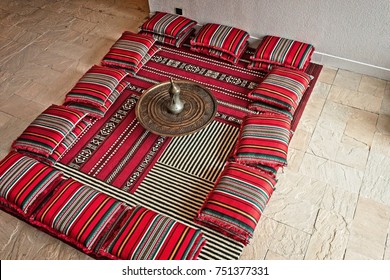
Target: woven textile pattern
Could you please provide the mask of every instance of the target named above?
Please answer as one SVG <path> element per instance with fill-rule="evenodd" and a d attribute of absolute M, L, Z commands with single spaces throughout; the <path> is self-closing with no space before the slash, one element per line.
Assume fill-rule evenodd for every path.
<path fill-rule="evenodd" d="M 254 230 L 269 199 L 272 194 L 276 183 L 275 179 L 258 169 L 246 166 L 236 163 L 229 163 L 225 168 L 214 188 L 209 195 L 199 212 L 195 220 L 201 224 L 209 226 L 245 244 L 252 238 Z"/>
<path fill-rule="evenodd" d="M 147 259 L 150 260 L 185 260 L 196 259 L 206 241 L 203 237 L 201 231 L 189 227 L 168 217 L 162 215 L 137 205 L 123 225 L 115 238 L 110 243 L 104 251 L 107 255 L 112 254 L 112 258 L 139 260 Z"/>
<path fill-rule="evenodd" d="M 141 34 L 153 37 L 155 40 L 165 44 L 177 47 L 181 47 L 184 42 L 194 33 L 195 29 L 194 28 L 190 28 L 192 29 L 189 29 L 177 38 L 155 33 L 144 31 L 140 31 L 139 35 L 140 34 Z"/>
<path fill-rule="evenodd" d="M 33 212 L 48 192 L 52 191 L 58 181 L 61 177 L 62 173 L 33 159 L 11 151 L 0 163 L 0 198 L 6 199 L 7 203 L 13 205 L 14 210 L 27 217 Z"/>
<path fill-rule="evenodd" d="M 305 70 L 310 62 L 311 56 L 314 51 L 314 47 L 310 44 L 305 43 L 289 39 L 277 37 L 278 36 L 265 36 L 252 57 L 250 59 L 254 61 L 265 62 L 295 69 Z"/>
<path fill-rule="evenodd" d="M 304 93 L 308 87 L 311 79 L 309 75 L 301 71 L 297 70 L 282 68 L 274 68 L 267 76 L 264 81 L 248 94 L 248 97 L 254 100 L 258 100 L 289 111 L 293 114 L 298 106 L 301 99 Z"/>
<path fill-rule="evenodd" d="M 180 38 L 180 37 L 198 23 L 197 22 L 182 16 L 158 11 L 152 17 L 142 24 L 140 28 L 141 31 L 145 31 L 156 34 L 176 39 Z"/>
<path fill-rule="evenodd" d="M 119 214 L 123 212 L 124 205 L 120 202 L 102 193 L 84 185 L 72 179 L 67 179 L 57 188 L 55 192 L 46 203 L 39 208 L 34 218 L 37 224 L 42 224 L 51 229 L 67 236 L 67 239 L 72 243 L 78 245 L 80 244 L 90 250 L 98 250 L 105 240 L 105 233 L 111 229 L 117 219 Z"/>
<path fill-rule="evenodd" d="M 252 164 L 261 164 L 276 168 L 287 165 L 287 156 L 289 141 L 291 136 L 290 127 L 291 120 L 284 115 L 264 113 L 265 114 L 247 116 L 242 123 L 240 135 L 234 151 L 234 158 L 237 162 Z"/>
<path fill-rule="evenodd" d="M 35 119 L 15 141 L 12 146 L 15 150 L 24 150 L 38 154 L 42 156 L 47 157 L 52 154 L 57 147 L 64 139 L 85 116 L 85 114 L 77 110 L 60 105 L 52 105 L 48 108 Z"/>

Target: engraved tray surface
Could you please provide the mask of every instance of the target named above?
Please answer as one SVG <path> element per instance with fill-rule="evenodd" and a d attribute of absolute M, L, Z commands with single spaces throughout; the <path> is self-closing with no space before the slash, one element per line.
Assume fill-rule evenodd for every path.
<path fill-rule="evenodd" d="M 203 128 L 213 120 L 217 111 L 217 102 L 211 92 L 200 84 L 184 80 L 175 80 L 174 83 L 180 87 L 180 98 L 184 103 L 184 107 L 183 111 L 176 115 L 169 112 L 166 105 L 170 102 L 169 88 L 172 84 L 168 81 L 154 86 L 150 88 L 142 94 L 136 106 L 136 116 L 138 120 L 144 128 L 156 134 L 164 136 L 181 136 L 193 133 Z"/>

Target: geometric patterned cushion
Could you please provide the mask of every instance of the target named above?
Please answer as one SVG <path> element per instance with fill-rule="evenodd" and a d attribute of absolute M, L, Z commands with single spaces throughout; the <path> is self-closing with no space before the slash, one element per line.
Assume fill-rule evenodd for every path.
<path fill-rule="evenodd" d="M 33 159 L 15 152 L 10 152 L 4 159 L 0 161 L 0 201 L 9 206 L 13 210 L 27 218 L 31 215 L 49 192 L 53 190 L 61 179 L 62 173 Z"/>
<path fill-rule="evenodd" d="M 127 69 L 125 70 L 134 75 L 137 73 L 141 67 L 149 61 L 151 57 L 153 57 L 160 49 L 161 48 L 155 45 L 154 45 L 150 47 L 150 48 L 146 55 L 144 56 L 138 64 L 138 65 L 134 67 L 125 65 L 121 65 L 117 64 L 119 67 L 123 67 Z"/>
<path fill-rule="evenodd" d="M 114 44 L 109 51 L 104 57 L 102 61 L 102 65 L 122 67 L 127 69 L 134 70 L 142 63 L 142 59 L 147 56 L 148 52 L 155 42 L 156 41 L 153 37 L 142 34 L 137 34 L 127 31 L 125 31 L 122 35 Z"/>
<path fill-rule="evenodd" d="M 117 200 L 107 195 L 82 184 L 72 179 L 67 179 L 60 184 L 53 194 L 37 211 L 33 218 L 33 223 L 49 231 L 55 235 L 65 240 L 82 249 L 85 253 L 97 252 L 110 234 L 123 213 L 125 205 Z"/>
<path fill-rule="evenodd" d="M 277 37 L 278 36 L 265 36 L 264 38 L 257 48 L 254 54 L 249 58 L 253 61 L 265 62 L 286 67 L 290 68 L 295 69 L 305 70 L 310 62 L 311 56 L 314 51 L 314 47 L 310 44 L 305 43 L 289 39 Z"/>
<path fill-rule="evenodd" d="M 260 164 L 269 166 L 276 169 L 287 165 L 287 159 L 288 147 L 291 135 L 290 129 L 291 125 L 291 121 L 286 115 L 267 113 L 256 115 L 249 115 L 244 118 L 241 127 L 239 136 L 233 152 L 233 157 L 236 162 L 247 164 Z"/>
<path fill-rule="evenodd" d="M 51 105 L 34 120 L 15 141 L 12 146 L 15 149 L 19 151 L 26 151 L 35 153 L 42 156 L 47 157 L 52 154 L 57 147 L 74 128 L 86 115 L 80 111 L 60 105 Z"/>
<path fill-rule="evenodd" d="M 271 70 L 263 81 L 253 90 L 247 96 L 253 100 L 258 100 L 291 112 L 293 115 L 304 93 L 308 87 L 311 80 L 310 76 L 302 71 L 278 67 Z"/>
<path fill-rule="evenodd" d="M 123 79 L 109 96 L 104 105 L 98 107 L 83 103 L 76 102 L 70 101 L 72 102 L 65 102 L 64 105 L 70 108 L 73 108 L 85 113 L 90 117 L 92 117 L 98 119 L 102 118 L 111 106 L 129 84 L 129 82 L 124 80 Z"/>
<path fill-rule="evenodd" d="M 243 49 L 247 42 L 249 35 L 246 31 L 233 27 L 217 24 L 209 23 L 202 26 L 202 27 L 193 39 L 191 39 L 190 43 L 192 47 L 196 46 L 212 48 L 213 49 L 218 50 L 231 55 L 237 58 L 241 54 Z"/>
<path fill-rule="evenodd" d="M 70 92 L 66 94 L 65 102 L 76 102 L 88 104 L 98 108 L 105 105 L 106 101 L 113 92 L 120 82 L 127 74 L 124 70 L 117 69 L 101 66 L 93 65 L 76 84 Z"/>
<path fill-rule="evenodd" d="M 276 182 L 274 178 L 268 174 L 254 168 L 236 163 L 228 163 L 221 174 L 214 187 L 206 199 L 194 221 L 198 223 L 214 229 L 241 242 L 246 245 L 252 237 L 257 224 L 273 192 Z"/>
<path fill-rule="evenodd" d="M 124 223 L 121 224 L 119 232 L 100 250 L 100 254 L 111 259 L 148 260 L 192 260 L 197 258 L 206 241 L 203 237 L 202 232 L 198 229 L 194 229 L 177 221 L 148 209 L 141 206 L 136 206 L 128 217 L 124 219 Z"/>
<path fill-rule="evenodd" d="M 145 31 L 156 34 L 176 39 L 179 38 L 190 29 L 198 23 L 195 21 L 179 15 L 166 13 L 167 12 L 161 12 L 157 11 L 153 16 L 141 25 L 140 31 Z"/>

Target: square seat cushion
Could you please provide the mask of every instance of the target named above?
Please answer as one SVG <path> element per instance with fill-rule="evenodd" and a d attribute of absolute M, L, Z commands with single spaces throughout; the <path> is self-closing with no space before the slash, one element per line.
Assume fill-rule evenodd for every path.
<path fill-rule="evenodd" d="M 126 69 L 129 73 L 134 74 L 138 71 L 141 66 L 146 63 L 148 59 L 154 55 L 159 49 L 158 47 L 154 46 L 156 40 L 152 37 L 147 35 L 141 34 L 137 34 L 127 31 L 122 34 L 122 35 L 114 44 L 109 51 L 104 57 L 102 61 L 102 65 L 114 67 L 118 67 Z"/>
<path fill-rule="evenodd" d="M 13 212 L 14 210 L 23 217 L 28 218 L 45 198 L 56 186 L 61 179 L 62 173 L 36 160 L 16 152 L 10 152 L 4 159 L 0 161 L 0 201 L 9 206 Z"/>
<path fill-rule="evenodd" d="M 125 78 L 127 74 L 124 70 L 107 67 L 103 66 L 95 65 L 90 68 L 76 84 L 66 96 L 65 103 L 72 102 L 87 104 L 94 107 L 99 108 L 103 107 L 120 82 Z"/>
<path fill-rule="evenodd" d="M 244 118 L 241 127 L 239 136 L 233 152 L 233 157 L 235 161 L 245 164 L 262 164 L 276 169 L 287 165 L 287 159 L 288 147 L 291 136 L 290 128 L 291 126 L 291 121 L 286 115 L 267 113 L 256 115 L 249 115 Z"/>
<path fill-rule="evenodd" d="M 249 34 L 245 31 L 237 28 L 224 25 L 209 23 L 204 25 L 190 42 L 192 51 L 193 49 L 195 52 L 197 47 L 204 47 L 216 50 L 230 55 L 235 58 L 237 58 L 241 55 L 249 37 Z"/>
<path fill-rule="evenodd" d="M 178 47 L 180 47 L 185 39 L 186 39 L 193 33 L 194 29 L 193 27 L 197 24 L 197 22 L 183 16 L 157 11 L 153 16 L 141 25 L 140 30 L 140 34 L 151 36 L 159 42 Z"/>
<path fill-rule="evenodd" d="M 51 105 L 34 120 L 15 141 L 12 146 L 15 149 L 19 151 L 28 151 L 44 157 L 50 156 L 58 146 L 80 121 L 85 118 L 86 114 L 74 109 L 61 105 Z"/>
<path fill-rule="evenodd" d="M 314 47 L 310 44 L 305 43 L 289 39 L 269 35 L 265 36 L 257 48 L 255 52 L 250 58 L 253 62 L 263 62 L 286 67 L 294 69 L 305 70 L 309 64 L 312 54 L 314 51 Z"/>
<path fill-rule="evenodd" d="M 258 169 L 232 162 L 227 164 L 217 181 L 213 189 L 209 194 L 195 219 L 195 222 L 214 229 L 246 245 L 253 236 L 254 231 L 265 207 L 273 192 L 276 182 L 274 178 L 268 174 Z"/>
<path fill-rule="evenodd" d="M 111 106 L 121 94 L 130 83 L 128 81 L 122 80 L 114 90 L 108 97 L 104 105 L 103 106 L 99 106 L 93 105 L 86 103 L 82 103 L 73 101 L 65 102 L 64 106 L 78 110 L 85 113 L 90 117 L 94 118 L 99 119 L 105 116 L 105 114 Z"/>
<path fill-rule="evenodd" d="M 100 252 L 104 256 L 113 259 L 148 260 L 192 260 L 197 258 L 206 241 L 202 233 L 199 229 L 192 228 L 170 218 L 141 206 L 136 206 L 131 212 L 127 219 L 124 219 L 124 223 L 120 225 L 119 230 L 112 240 L 109 241 Z"/>
<path fill-rule="evenodd" d="M 125 205 L 117 200 L 109 196 L 70 178 L 62 182 L 56 189 L 50 198 L 36 211 L 32 223 L 43 228 L 59 238 L 72 244 L 79 248 L 86 253 L 96 253 L 103 244 L 120 219 L 125 209 Z"/>
<path fill-rule="evenodd" d="M 308 87 L 311 80 L 310 76 L 302 71 L 284 68 L 276 68 L 271 70 L 263 81 L 247 95 L 250 99 L 260 101 L 282 109 L 294 113 L 303 95 Z"/>

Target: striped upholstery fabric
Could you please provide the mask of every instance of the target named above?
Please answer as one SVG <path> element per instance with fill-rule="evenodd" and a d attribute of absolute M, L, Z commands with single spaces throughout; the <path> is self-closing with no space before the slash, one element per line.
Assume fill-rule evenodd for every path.
<path fill-rule="evenodd" d="M 15 152 L 10 152 L 0 163 L 0 201 L 12 208 L 16 212 L 27 218 L 32 214 L 48 193 L 54 189 L 61 178 L 62 173 L 31 158 Z"/>
<path fill-rule="evenodd" d="M 287 157 L 288 147 L 291 135 L 290 129 L 291 121 L 288 117 L 278 114 L 265 113 L 263 114 L 246 116 L 242 123 L 239 137 L 233 153 L 235 161 L 248 164 L 260 164 L 269 166 L 276 169 L 287 165 Z"/>
<path fill-rule="evenodd" d="M 106 104 L 107 100 L 122 80 L 127 74 L 124 70 L 116 69 L 111 68 L 102 66 L 94 65 L 89 69 L 66 96 L 65 102 L 74 102 L 86 104 L 99 108 Z"/>
<path fill-rule="evenodd" d="M 122 214 L 125 208 L 124 204 L 109 196 L 82 184 L 72 179 L 67 179 L 60 184 L 53 194 L 36 212 L 33 218 L 33 223 L 38 226 L 42 227 L 57 236 L 65 240 L 82 249 L 87 253 L 98 251 L 119 221 Z"/>
<path fill-rule="evenodd" d="M 201 53 L 215 57 L 226 61 L 232 64 L 236 65 L 239 61 L 239 60 L 244 53 L 248 45 L 247 41 L 246 43 L 242 45 L 242 48 L 236 56 L 234 56 L 225 52 L 211 48 L 207 47 L 192 47 L 191 50 L 195 52 Z"/>
<path fill-rule="evenodd" d="M 180 37 L 176 38 L 159 34 L 149 32 L 141 31 L 138 33 L 141 34 L 153 37 L 155 40 L 161 43 L 177 47 L 181 47 L 186 40 L 195 32 L 195 29 L 193 27 L 182 34 Z"/>
<path fill-rule="evenodd" d="M 73 108 L 85 113 L 89 116 L 94 118 L 99 119 L 103 117 L 107 111 L 124 90 L 130 83 L 124 80 L 123 79 L 109 96 L 104 105 L 99 107 L 84 103 L 74 102 L 75 101 L 66 102 L 64 105 L 70 108 Z"/>
<path fill-rule="evenodd" d="M 236 163 L 229 163 L 225 167 L 214 188 L 210 193 L 195 219 L 196 222 L 214 229 L 228 236 L 245 244 L 253 237 L 253 233 L 265 207 L 273 192 L 276 182 L 274 178 L 258 169 Z"/>
<path fill-rule="evenodd" d="M 105 256 L 112 259 L 152 260 L 192 260 L 197 258 L 206 241 L 203 236 L 200 230 L 192 228 L 172 219 L 140 206 L 136 206 L 130 215 L 120 227 L 120 231 L 105 247 L 100 253 Z"/>
<path fill-rule="evenodd" d="M 256 61 L 252 61 L 248 64 L 247 68 L 249 69 L 263 71 L 268 72 L 273 68 L 273 64 L 268 63 L 264 62 Z"/>
<path fill-rule="evenodd" d="M 249 37 L 249 35 L 246 31 L 233 27 L 218 24 L 208 23 L 203 26 L 196 35 L 190 42 L 192 49 L 196 46 L 199 47 L 206 47 L 221 51 L 236 57 L 240 54 Z"/>
<path fill-rule="evenodd" d="M 252 91 L 248 95 L 249 98 L 273 105 L 290 112 L 294 113 L 304 93 L 308 87 L 311 80 L 310 76 L 302 71 L 284 68 L 275 68 L 269 73 L 263 81 Z"/>
<path fill-rule="evenodd" d="M 15 141 L 12 146 L 15 149 L 19 151 L 27 151 L 35 153 L 44 157 L 50 156 L 65 138 L 86 115 L 80 111 L 60 105 L 52 105 L 48 108 L 35 119 Z"/>
<path fill-rule="evenodd" d="M 181 38 L 184 34 L 198 23 L 195 21 L 179 15 L 163 12 L 157 11 L 153 16 L 141 25 L 140 31 L 152 33 L 158 35 L 162 35 L 165 37 L 177 39 Z"/>
<path fill-rule="evenodd" d="M 127 69 L 130 73 L 135 74 L 144 63 L 159 50 L 157 47 L 153 47 L 156 41 L 153 37 L 142 34 L 135 34 L 131 32 L 125 31 L 122 35 L 115 43 L 110 49 L 108 53 L 104 57 L 102 61 L 102 65 L 110 66 L 119 67 Z"/>
<path fill-rule="evenodd" d="M 310 62 L 311 56 L 314 51 L 314 47 L 310 44 L 305 43 L 289 39 L 279 37 L 275 36 L 265 36 L 253 55 L 250 57 L 252 61 L 266 62 L 269 63 L 295 69 L 305 70 Z"/>
<path fill-rule="evenodd" d="M 259 101 L 253 101 L 248 105 L 248 109 L 256 111 L 262 113 L 270 113 L 283 114 L 287 116 L 288 118 L 292 120 L 294 118 L 293 117 L 292 113 L 286 110 L 278 108 L 278 107 Z"/>

